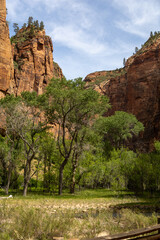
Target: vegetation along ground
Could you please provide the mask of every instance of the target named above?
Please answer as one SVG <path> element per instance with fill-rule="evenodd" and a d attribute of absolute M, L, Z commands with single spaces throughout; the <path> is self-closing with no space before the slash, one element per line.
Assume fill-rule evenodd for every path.
<path fill-rule="evenodd" d="M 13 193 L 13 199 L 6 199 L 0 200 L 0 239 L 4 240 L 11 239 L 17 240 L 22 239 L 29 240 L 50 240 L 58 237 L 62 237 L 65 239 L 81 239 L 92 238 L 96 236 L 101 236 L 121 232 L 153 225 L 157 223 L 157 213 L 155 211 L 155 206 L 158 206 L 158 198 L 148 198 L 147 196 L 137 197 L 131 192 L 123 191 L 113 191 L 100 189 L 98 190 L 85 190 L 78 192 L 74 195 L 68 194 L 66 193 L 62 196 L 55 195 L 47 196 L 40 194 L 30 194 L 25 198 L 18 194 Z M 124 208 L 118 210 L 118 207 L 127 203 L 130 208 L 122 209 Z M 149 213 L 147 209 L 151 209 Z"/>

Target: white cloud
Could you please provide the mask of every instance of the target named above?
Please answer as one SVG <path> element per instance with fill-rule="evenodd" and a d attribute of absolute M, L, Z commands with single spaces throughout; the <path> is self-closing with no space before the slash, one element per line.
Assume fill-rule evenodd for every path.
<path fill-rule="evenodd" d="M 92 71 L 116 68 L 121 66 L 124 58 L 132 54 L 134 50 L 134 47 L 143 43 L 141 38 L 147 38 L 150 31 L 158 31 L 160 23 L 160 0 L 94 0 L 12 0 L 7 0 L 8 16 L 10 22 L 16 22 L 20 25 L 27 21 L 28 17 L 32 16 L 40 21 L 43 20 L 46 27 L 46 33 L 52 37 L 54 45 L 58 47 L 58 51 L 55 47 L 55 55 L 57 55 L 58 62 L 62 63 L 62 67 L 69 76 L 78 74 L 79 76 L 83 76 Z M 134 37 L 126 33 L 131 33 L 135 35 Z"/>
<path fill-rule="evenodd" d="M 51 34 L 51 35 L 55 42 L 56 41 L 62 44 L 63 45 L 68 47 L 77 51 L 82 51 L 88 54 L 97 54 L 102 52 L 106 50 L 106 46 L 100 42 L 98 42 L 94 36 L 89 35 L 81 29 L 76 29 L 78 28 L 71 26 L 73 25 L 67 25 L 65 26 L 60 26 L 54 27 L 54 29 Z"/>
<path fill-rule="evenodd" d="M 9 14 L 9 15 L 11 18 L 15 18 L 17 14 L 17 13 L 20 9 L 20 1 L 18 0 L 11 1 L 9 0 L 7 2 L 7 7 Z"/>
<path fill-rule="evenodd" d="M 113 0 L 114 7 L 119 9 L 120 13 L 122 14 L 121 19 L 119 18 L 116 22 L 116 26 L 124 31 L 138 35 L 142 37 L 144 37 L 148 36 L 148 32 L 149 30 L 158 28 L 159 24 L 160 16 L 160 2 L 157 0 L 126 0 Z"/>

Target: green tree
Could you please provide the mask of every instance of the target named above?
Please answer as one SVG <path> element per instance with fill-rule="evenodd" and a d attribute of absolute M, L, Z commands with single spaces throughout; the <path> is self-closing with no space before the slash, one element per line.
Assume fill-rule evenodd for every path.
<path fill-rule="evenodd" d="M 64 78 L 60 79 L 52 79 L 52 80 L 47 88 L 46 94 L 47 102 L 45 106 L 45 113 L 47 118 L 49 122 L 56 125 L 58 129 L 57 136 L 58 147 L 61 157 L 61 162 L 59 170 L 59 194 L 62 194 L 63 178 L 63 171 L 65 167 L 77 146 L 80 137 L 85 129 L 92 127 L 97 115 L 107 110 L 108 105 L 108 99 L 92 89 L 85 89 L 85 83 L 80 78 L 68 81 Z M 83 144 L 83 141 L 80 143 Z"/>
<path fill-rule="evenodd" d="M 40 30 L 43 30 L 44 28 L 44 24 L 42 20 L 40 23 Z"/>
<path fill-rule="evenodd" d="M 153 36 L 153 32 L 151 30 L 150 35 L 151 39 Z"/>
<path fill-rule="evenodd" d="M 39 27 L 39 23 L 38 20 L 34 21 L 34 25 L 37 30 L 39 30 L 40 26 Z"/>
<path fill-rule="evenodd" d="M 45 132 L 41 137 L 39 144 L 40 144 L 40 148 L 39 157 L 43 163 L 43 186 L 45 191 L 45 189 L 50 192 L 53 188 L 54 186 L 57 187 L 58 185 L 57 176 L 59 157 L 59 153 L 56 147 L 56 142 L 53 135 L 51 133 Z"/>
<path fill-rule="evenodd" d="M 114 115 L 107 117 L 102 117 L 98 119 L 95 125 L 95 127 L 100 134 L 104 136 L 104 139 L 106 143 L 106 146 L 109 146 L 111 149 L 111 146 L 114 146 L 115 148 L 119 148 L 124 145 L 124 144 L 126 141 L 134 136 L 138 135 L 139 133 L 140 132 L 144 130 L 143 124 L 137 120 L 135 116 L 131 114 L 121 111 L 117 111 Z"/>
<path fill-rule="evenodd" d="M 17 34 L 19 30 L 19 28 L 18 23 L 13 23 L 13 26 L 15 34 Z"/>
<path fill-rule="evenodd" d="M 137 48 L 139 47 L 135 47 L 135 53 L 137 53 L 139 49 Z"/>
<path fill-rule="evenodd" d="M 32 25 L 30 26 L 30 30 L 29 34 L 31 38 L 33 38 L 35 34 L 34 30 L 34 26 Z"/>
<path fill-rule="evenodd" d="M 31 26 L 33 23 L 33 17 L 30 16 L 28 19 L 28 26 Z"/>
<path fill-rule="evenodd" d="M 126 64 L 126 59 L 124 57 L 123 59 L 123 64 L 124 68 Z"/>
<path fill-rule="evenodd" d="M 25 22 L 22 27 L 23 28 L 25 29 L 27 26 L 27 24 Z"/>
<path fill-rule="evenodd" d="M 29 182 L 31 178 L 37 171 L 32 172 L 32 163 L 34 159 L 35 159 L 39 149 L 39 145 L 38 142 L 40 138 L 40 134 L 45 130 L 45 126 L 41 123 L 40 112 L 35 106 L 34 99 L 31 94 L 26 92 L 27 93 L 23 93 L 22 97 L 7 96 L 0 100 L 1 113 L 3 114 L 3 119 L 5 119 L 5 128 L 7 129 L 8 135 L 14 135 L 21 140 L 23 148 L 24 158 L 23 166 L 24 170 L 24 184 L 23 195 L 26 196 Z"/>
<path fill-rule="evenodd" d="M 3 170 L 3 179 L 2 184 L 4 187 L 5 192 L 8 196 L 8 192 L 10 187 L 11 181 L 13 177 L 14 173 L 16 173 L 17 168 L 18 164 L 19 153 L 20 149 L 20 144 L 19 140 L 16 135 L 8 135 L 8 133 L 6 130 L 6 137 L 0 140 L 0 159 L 1 167 Z"/>

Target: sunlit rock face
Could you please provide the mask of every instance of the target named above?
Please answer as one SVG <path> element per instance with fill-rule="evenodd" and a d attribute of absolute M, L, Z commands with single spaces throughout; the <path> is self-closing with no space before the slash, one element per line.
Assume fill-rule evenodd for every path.
<path fill-rule="evenodd" d="M 133 149 L 137 148 L 144 151 L 153 150 L 153 144 L 155 140 L 160 140 L 160 37 L 158 37 L 156 41 L 152 42 L 151 44 L 140 51 L 127 60 L 125 67 L 119 70 L 111 71 L 107 71 L 97 72 L 90 74 L 86 76 L 85 80 L 88 84 L 95 83 L 96 89 L 109 97 L 112 107 L 106 114 L 106 116 L 110 115 L 119 110 L 134 114 L 137 118 L 137 119 L 143 123 L 145 127 L 145 131 L 139 138 L 135 138 L 130 145 Z"/>
<path fill-rule="evenodd" d="M 39 94 L 43 93 L 43 91 L 49 80 L 54 77 L 58 77 L 62 78 L 63 74 L 61 69 L 57 63 L 53 62 L 53 48 L 52 41 L 50 37 L 45 35 L 45 30 L 40 31 L 36 31 L 35 35 L 31 37 L 27 35 L 27 38 L 25 38 L 25 33 L 22 28 L 18 34 L 17 40 L 12 42 L 12 47 L 10 42 L 8 25 L 6 21 L 6 0 L 0 0 L 0 98 L 4 97 L 7 94 L 11 94 L 20 95 L 21 92 L 26 91 L 35 91 Z"/>
<path fill-rule="evenodd" d="M 23 42 L 19 40 L 19 42 L 15 44 L 15 43 L 12 44 L 13 52 L 13 56 L 15 67 L 15 72 L 14 76 L 16 85 L 15 94 L 18 95 L 23 91 L 35 91 L 39 94 L 42 94 L 44 89 L 48 83 L 49 80 L 54 77 L 63 77 L 62 71 L 58 65 L 53 62 L 53 47 L 52 42 L 50 37 L 45 35 L 45 30 L 36 33 L 36 36 L 32 38 L 29 38 L 24 41 Z"/>
<path fill-rule="evenodd" d="M 0 0 L 0 98 L 4 96 L 7 93 L 12 93 L 14 88 L 14 78 L 13 80 L 14 74 L 13 59 L 12 54 L 10 41 L 9 34 L 9 30 L 8 25 L 6 21 L 6 1 L 4 0 Z"/>

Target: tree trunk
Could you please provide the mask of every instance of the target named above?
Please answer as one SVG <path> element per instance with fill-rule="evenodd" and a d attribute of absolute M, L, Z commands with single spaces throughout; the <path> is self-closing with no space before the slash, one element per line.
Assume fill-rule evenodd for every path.
<path fill-rule="evenodd" d="M 50 163 L 51 160 L 49 158 L 48 163 L 48 169 L 49 177 L 48 181 L 49 179 L 48 185 L 49 193 L 51 190 L 51 161 Z"/>
<path fill-rule="evenodd" d="M 61 165 L 59 171 L 59 190 L 58 194 L 61 195 L 62 194 L 63 180 L 63 172 L 64 168 L 68 161 L 68 158 L 65 158 L 65 159 Z"/>
<path fill-rule="evenodd" d="M 59 193 L 57 194 L 62 195 L 62 191 L 63 181 L 63 169 L 65 168 L 60 167 L 59 174 Z"/>
<path fill-rule="evenodd" d="M 46 154 L 44 157 L 44 168 L 43 181 L 43 193 L 47 187 L 46 176 L 46 164 L 47 166 Z"/>
<path fill-rule="evenodd" d="M 70 193 L 73 194 L 74 194 L 75 190 L 76 178 L 75 180 L 76 171 L 78 164 L 78 156 L 79 156 L 77 152 L 74 156 L 73 154 L 72 165 L 71 180 L 70 189 Z"/>
<path fill-rule="evenodd" d="M 76 182 L 75 177 L 77 165 L 75 162 L 75 165 L 74 163 L 72 167 L 71 180 L 70 189 L 70 193 L 73 194 L 75 193 L 75 184 Z"/>
<path fill-rule="evenodd" d="M 27 195 L 28 185 L 30 180 L 31 166 L 31 159 L 27 161 L 24 171 L 24 185 L 23 192 L 23 196 L 26 196 Z"/>
<path fill-rule="evenodd" d="M 27 182 L 24 184 L 23 193 L 24 198 L 27 194 L 28 186 L 28 184 L 30 182 Z"/>
<path fill-rule="evenodd" d="M 5 188 L 5 194 L 8 195 L 10 185 L 12 172 L 12 168 L 10 166 L 9 168 L 8 179 L 7 184 Z"/>

